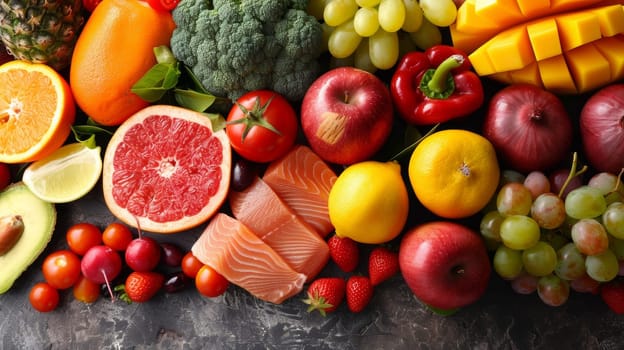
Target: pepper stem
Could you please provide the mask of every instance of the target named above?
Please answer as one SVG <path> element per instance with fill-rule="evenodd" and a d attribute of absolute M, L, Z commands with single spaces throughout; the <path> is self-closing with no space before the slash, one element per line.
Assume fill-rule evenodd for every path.
<path fill-rule="evenodd" d="M 455 54 L 450 56 L 446 59 L 435 69 L 430 69 L 424 74 L 420 84 L 420 89 L 427 97 L 439 99 L 445 99 L 452 95 L 455 89 L 455 85 L 453 76 L 450 71 L 462 65 L 465 59 L 462 55 Z"/>

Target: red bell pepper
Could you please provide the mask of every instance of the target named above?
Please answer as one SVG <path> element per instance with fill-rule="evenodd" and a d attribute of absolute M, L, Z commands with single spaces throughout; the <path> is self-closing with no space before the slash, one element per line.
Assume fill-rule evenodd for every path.
<path fill-rule="evenodd" d="M 466 116 L 475 111 L 481 106 L 484 100 L 483 86 L 478 75 L 472 71 L 472 66 L 466 54 L 452 46 L 444 45 L 436 45 L 423 52 L 416 51 L 408 53 L 402 57 L 392 77 L 390 89 L 395 106 L 399 112 L 401 117 L 411 124 L 420 125 L 426 125 L 445 122 L 452 119 Z"/>

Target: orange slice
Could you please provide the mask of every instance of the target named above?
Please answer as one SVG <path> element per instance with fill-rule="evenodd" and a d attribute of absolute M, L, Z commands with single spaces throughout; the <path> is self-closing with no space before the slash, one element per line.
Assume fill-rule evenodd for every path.
<path fill-rule="evenodd" d="M 20 163 L 38 160 L 50 154 L 61 146 L 69 135 L 71 126 L 75 118 L 75 104 L 68 84 L 62 76 L 50 67 L 44 64 L 16 60 L 0 65 L 0 80 L 3 84 L 0 88 L 0 141 L 0 162 L 9 163 Z"/>

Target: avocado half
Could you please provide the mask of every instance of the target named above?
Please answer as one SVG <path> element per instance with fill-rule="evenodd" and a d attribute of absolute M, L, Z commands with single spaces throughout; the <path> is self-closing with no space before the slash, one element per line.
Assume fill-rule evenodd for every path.
<path fill-rule="evenodd" d="M 38 257 L 43 251 L 51 239 L 56 223 L 57 212 L 53 204 L 40 199 L 33 194 L 24 183 L 20 182 L 11 185 L 0 192 L 0 217 L 11 215 L 21 215 L 24 223 L 24 230 L 20 238 L 10 250 L 0 257 L 0 295 L 9 290 L 15 281 Z"/>

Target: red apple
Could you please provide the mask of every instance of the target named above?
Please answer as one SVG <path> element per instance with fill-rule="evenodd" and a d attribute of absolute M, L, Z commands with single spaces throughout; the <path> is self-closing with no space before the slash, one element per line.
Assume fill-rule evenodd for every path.
<path fill-rule="evenodd" d="M 448 221 L 434 221 L 419 225 L 406 232 L 401 242 L 399 252 L 399 259 L 400 269 L 406 283 L 418 299 L 433 309 L 442 310 L 454 310 L 473 303 L 481 297 L 487 288 L 491 272 L 491 264 L 483 241 L 478 234 L 469 228 L 460 224 Z"/>
<path fill-rule="evenodd" d="M 304 96 L 301 107 L 301 122 L 304 133 L 312 149 L 323 159 L 331 163 L 347 165 L 368 159 L 374 155 L 383 145 L 390 133 L 393 121 L 393 110 L 391 97 L 388 88 L 378 77 L 366 71 L 352 67 L 339 67 L 326 72 L 311 85 Z"/>

